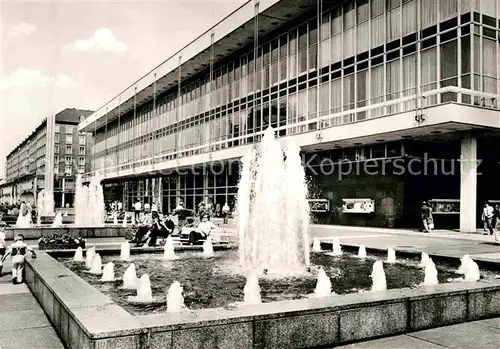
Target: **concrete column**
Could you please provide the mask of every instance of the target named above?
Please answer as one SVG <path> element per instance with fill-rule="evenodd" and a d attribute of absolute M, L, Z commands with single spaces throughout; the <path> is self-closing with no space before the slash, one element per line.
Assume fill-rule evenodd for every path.
<path fill-rule="evenodd" d="M 460 174 L 461 178 L 460 191 L 460 232 L 467 232 L 465 233 L 475 232 L 477 227 L 476 221 L 477 213 L 477 141 L 475 137 L 468 137 L 461 140 L 461 159 Z"/>

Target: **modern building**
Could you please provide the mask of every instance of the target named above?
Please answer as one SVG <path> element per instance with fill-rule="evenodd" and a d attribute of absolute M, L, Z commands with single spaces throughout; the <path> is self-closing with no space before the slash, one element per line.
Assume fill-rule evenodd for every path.
<path fill-rule="evenodd" d="M 282 0 L 278 1 L 250 1 L 123 91 L 79 125 L 79 131 L 93 132 L 92 169 L 103 173 L 108 199 L 123 200 L 129 209 L 134 200 L 159 201 L 164 212 L 170 212 L 181 200 L 189 209 L 206 200 L 222 205 L 227 201 L 234 208 L 239 176 L 239 159 L 260 140 L 265 129 L 271 125 L 285 144 L 290 138 L 301 147 L 310 183 L 311 207 L 316 221 L 331 224 L 401 227 L 420 227 L 422 200 L 431 200 L 435 213 L 436 226 L 472 231 L 479 225 L 484 200 L 499 200 L 500 82 L 499 76 L 500 4 L 497 0 Z"/>
<path fill-rule="evenodd" d="M 68 108 L 55 115 L 55 138 L 53 163 L 54 167 L 54 199 L 56 207 L 64 207 L 66 203 L 73 204 L 76 174 L 90 171 L 90 164 L 87 160 L 90 152 L 91 134 L 78 131 L 78 123 L 90 115 L 92 111 Z M 19 201 L 24 201 L 36 204 L 37 195 L 45 186 L 46 146 L 47 119 L 44 119 L 36 129 L 6 156 L 6 175 L 5 182 L 0 187 L 2 193 L 1 202 L 15 203 Z"/>

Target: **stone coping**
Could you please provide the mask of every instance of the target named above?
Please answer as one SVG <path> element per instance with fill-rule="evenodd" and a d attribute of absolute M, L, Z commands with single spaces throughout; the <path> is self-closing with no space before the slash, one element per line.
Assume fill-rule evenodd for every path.
<path fill-rule="evenodd" d="M 98 343 L 109 343 L 109 348 L 122 347 L 120 343 L 130 343 L 126 348 L 166 348 L 177 347 L 182 348 L 199 347 L 206 339 L 211 343 L 221 343 L 221 331 L 231 339 L 224 339 L 224 344 L 216 347 L 246 348 L 285 347 L 280 344 L 289 340 L 283 337 L 285 332 L 294 329 L 302 334 L 290 347 L 313 346 L 342 343 L 384 335 L 408 332 L 416 330 L 500 315 L 500 280 L 472 283 L 450 283 L 407 289 L 397 289 L 380 292 L 367 292 L 356 294 L 338 295 L 322 298 L 311 298 L 243 306 L 233 309 L 214 309 L 134 316 L 116 304 L 108 297 L 79 277 L 44 251 L 40 251 L 37 259 L 27 259 L 26 281 L 67 346 L 73 348 L 102 348 Z M 335 334 L 316 336 L 322 325 Z M 162 345 L 154 345 L 156 338 L 162 338 Z M 148 346 L 141 346 L 145 339 L 149 342 Z M 62 251 L 50 252 L 55 255 Z"/>

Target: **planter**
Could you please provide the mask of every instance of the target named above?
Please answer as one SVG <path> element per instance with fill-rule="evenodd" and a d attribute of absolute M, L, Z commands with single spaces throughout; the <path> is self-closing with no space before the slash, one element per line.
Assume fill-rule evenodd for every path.
<path fill-rule="evenodd" d="M 52 243 L 39 243 L 38 245 L 38 249 L 41 250 L 57 250 L 72 249 L 76 249 L 80 247 L 85 250 L 85 241 L 83 241 L 79 244 L 75 243 L 60 243 L 56 242 Z"/>

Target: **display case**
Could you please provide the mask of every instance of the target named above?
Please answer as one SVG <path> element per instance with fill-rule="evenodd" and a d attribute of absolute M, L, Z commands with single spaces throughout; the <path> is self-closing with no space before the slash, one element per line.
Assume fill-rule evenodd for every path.
<path fill-rule="evenodd" d="M 308 200 L 309 204 L 310 212 L 328 212 L 330 209 L 330 204 L 329 200 L 325 199 L 310 199 Z"/>
<path fill-rule="evenodd" d="M 460 200 L 458 199 L 433 199 L 428 201 L 431 206 L 433 214 L 460 214 Z"/>
<path fill-rule="evenodd" d="M 365 198 L 360 199 L 356 198 L 357 199 L 342 199 L 343 203 L 342 208 L 342 213 L 362 213 L 366 214 L 375 212 L 375 202 L 373 199 Z"/>

